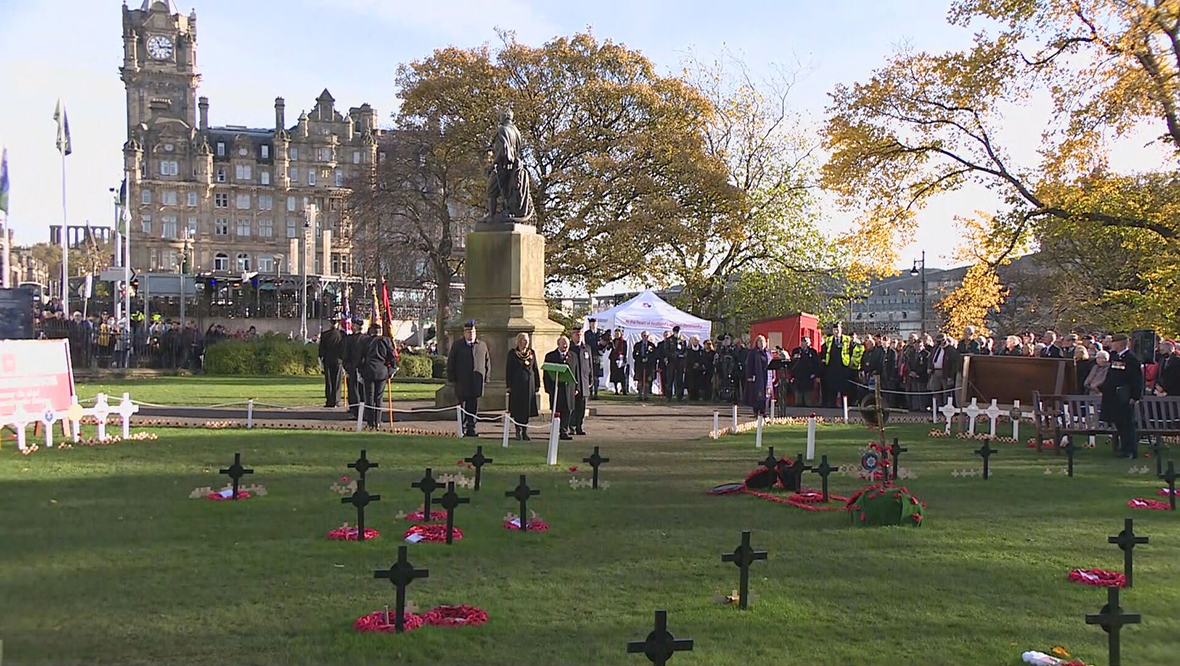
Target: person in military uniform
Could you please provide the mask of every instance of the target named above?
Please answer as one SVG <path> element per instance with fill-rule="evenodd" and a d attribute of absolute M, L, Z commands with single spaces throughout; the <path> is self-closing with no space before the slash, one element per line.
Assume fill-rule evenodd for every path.
<path fill-rule="evenodd" d="M 622 329 L 615 329 L 614 337 L 608 344 L 609 353 L 608 358 L 610 365 L 610 382 L 614 387 L 615 394 L 627 395 L 629 391 L 629 367 L 627 362 L 629 346 L 624 338 Z"/>
<path fill-rule="evenodd" d="M 680 329 L 678 325 L 673 327 L 671 335 L 665 339 L 663 352 L 665 367 L 664 387 L 666 400 L 670 402 L 674 396 L 678 401 L 684 402 L 684 385 L 687 351 L 687 343 L 680 334 Z"/>
<path fill-rule="evenodd" d="M 695 402 L 701 400 L 703 395 L 707 396 L 708 392 L 705 385 L 706 371 L 706 351 L 698 335 L 693 335 L 690 339 L 685 354 L 684 384 L 687 391 L 689 401 Z"/>
<path fill-rule="evenodd" d="M 597 320 L 590 317 L 587 321 L 587 329 L 583 335 L 585 343 L 591 354 L 591 374 L 592 378 L 589 389 L 589 400 L 597 400 L 600 379 L 603 375 L 602 356 L 604 349 L 604 339 L 609 340 L 609 331 L 599 331 L 597 327 Z"/>
<path fill-rule="evenodd" d="M 369 330 L 369 339 L 365 342 L 363 361 L 359 369 L 365 384 L 366 405 L 365 420 L 370 429 L 377 429 L 381 419 L 386 383 L 397 370 L 398 356 L 390 338 L 383 335 L 383 329 L 379 323 L 374 323 Z"/>
<path fill-rule="evenodd" d="M 642 331 L 638 341 L 633 345 L 632 356 L 632 362 L 637 383 L 638 396 L 637 401 L 646 401 L 650 393 L 656 368 L 657 354 L 656 345 L 651 341 L 648 331 Z"/>
<path fill-rule="evenodd" d="M 485 383 L 490 374 L 490 357 L 486 343 L 478 339 L 474 320 L 469 320 L 464 326 L 464 338 L 451 344 L 447 365 L 448 382 L 453 384 L 460 406 L 464 410 L 463 421 L 464 437 L 477 437 L 476 428 L 476 415 L 478 411 L 478 399 L 482 397 Z"/>
<path fill-rule="evenodd" d="M 507 356 L 505 379 L 508 392 L 508 408 L 510 416 L 515 423 L 516 439 L 526 441 L 530 440 L 527 429 L 530 418 L 539 415 L 537 393 L 541 383 L 540 373 L 535 351 L 531 348 L 529 334 L 522 331 L 516 335 L 514 347 Z"/>
<path fill-rule="evenodd" d="M 343 369 L 344 337 L 340 329 L 340 321 L 334 318 L 329 329 L 321 333 L 318 346 L 318 354 L 325 379 L 325 407 L 330 409 L 338 407 Z"/>
<path fill-rule="evenodd" d="M 546 392 L 549 396 L 549 401 L 559 418 L 559 440 L 572 440 L 570 433 L 571 415 L 575 401 L 575 387 L 576 381 L 569 381 L 563 378 L 558 382 L 550 373 L 544 373 L 543 379 Z M 557 341 L 557 348 L 547 353 L 544 359 L 545 363 L 565 364 L 573 369 L 576 359 L 570 353 L 570 340 L 565 336 L 560 336 Z"/>
<path fill-rule="evenodd" d="M 342 345 L 342 364 L 344 369 L 347 393 L 348 407 L 351 414 L 355 417 L 361 404 L 365 404 L 365 399 L 362 382 L 359 377 L 359 366 L 362 359 L 357 358 L 357 349 L 363 333 L 363 320 L 355 316 L 352 321 L 352 333 L 344 335 Z"/>
<path fill-rule="evenodd" d="M 1129 350 L 1128 335 L 1119 333 L 1112 337 L 1109 368 L 1101 389 L 1102 396 L 1100 411 L 1101 420 L 1114 425 L 1118 434 L 1121 458 L 1133 459 L 1138 457 L 1138 442 L 1134 411 L 1136 403 L 1142 398 L 1143 380 L 1141 361 Z"/>
<path fill-rule="evenodd" d="M 807 407 L 812 406 L 815 385 L 822 370 L 819 354 L 812 348 L 810 338 L 804 335 L 800 340 L 800 346 L 793 349 L 791 353 L 789 367 L 791 378 L 791 384 L 794 394 L 796 407 Z"/>
<path fill-rule="evenodd" d="M 572 406 L 570 424 L 570 433 L 576 435 L 586 435 L 584 428 L 584 421 L 590 387 L 596 379 L 593 375 L 592 364 L 592 355 L 588 344 L 583 341 L 583 335 L 581 329 L 576 329 L 571 332 L 569 364 L 573 371 L 575 382 L 574 401 Z"/>

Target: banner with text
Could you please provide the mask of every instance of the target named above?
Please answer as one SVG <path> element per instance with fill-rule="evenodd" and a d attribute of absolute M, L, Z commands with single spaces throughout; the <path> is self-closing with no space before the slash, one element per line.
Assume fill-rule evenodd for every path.
<path fill-rule="evenodd" d="M 68 340 L 2 340 L 0 344 L 0 422 L 11 422 L 14 415 L 20 411 L 40 421 L 47 409 L 61 414 L 70 408 L 75 392 L 71 366 Z"/>

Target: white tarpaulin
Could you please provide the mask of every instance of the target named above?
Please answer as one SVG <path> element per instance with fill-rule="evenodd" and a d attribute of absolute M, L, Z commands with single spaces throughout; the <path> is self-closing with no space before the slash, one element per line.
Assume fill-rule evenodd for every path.
<path fill-rule="evenodd" d="M 694 335 L 699 336 L 702 342 L 711 337 L 711 322 L 682 311 L 672 306 L 648 289 L 620 305 L 588 316 L 597 320 L 599 330 L 606 332 L 613 338 L 615 329 L 622 329 L 624 338 L 627 342 L 626 364 L 632 366 L 631 352 L 643 331 L 647 331 L 652 342 L 658 345 L 664 338 L 664 332 L 669 331 L 675 326 L 680 326 L 682 336 L 686 341 Z M 603 376 L 600 386 L 608 386 L 611 361 L 604 355 L 603 362 Z M 631 380 L 634 381 L 634 373 L 630 372 Z"/>

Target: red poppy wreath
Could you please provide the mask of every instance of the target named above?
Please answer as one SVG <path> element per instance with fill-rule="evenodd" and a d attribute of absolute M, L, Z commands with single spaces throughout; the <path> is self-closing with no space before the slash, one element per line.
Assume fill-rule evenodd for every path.
<path fill-rule="evenodd" d="M 403 536 L 405 540 L 413 542 L 420 542 L 437 543 L 446 541 L 446 526 L 437 524 L 421 524 L 410 527 Z M 463 533 L 457 528 L 452 528 L 452 540 L 455 541 L 463 539 Z"/>
<path fill-rule="evenodd" d="M 1117 587 L 1121 588 L 1126 586 L 1126 578 L 1124 574 L 1116 572 L 1095 568 L 1091 569 L 1075 569 L 1071 570 L 1068 576 L 1069 581 L 1085 585 L 1097 587 Z"/>

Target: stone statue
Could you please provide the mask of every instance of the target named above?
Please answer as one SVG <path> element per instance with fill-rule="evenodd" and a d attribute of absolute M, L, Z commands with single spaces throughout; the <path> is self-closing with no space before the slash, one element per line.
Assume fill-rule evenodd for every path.
<path fill-rule="evenodd" d="M 482 222 L 499 222 L 526 223 L 532 221 L 534 213 L 530 192 L 530 178 L 521 160 L 522 146 L 521 134 L 513 122 L 513 111 L 506 109 L 500 113 L 500 123 L 489 150 L 491 157 L 487 189 L 489 208 L 489 215 Z"/>

